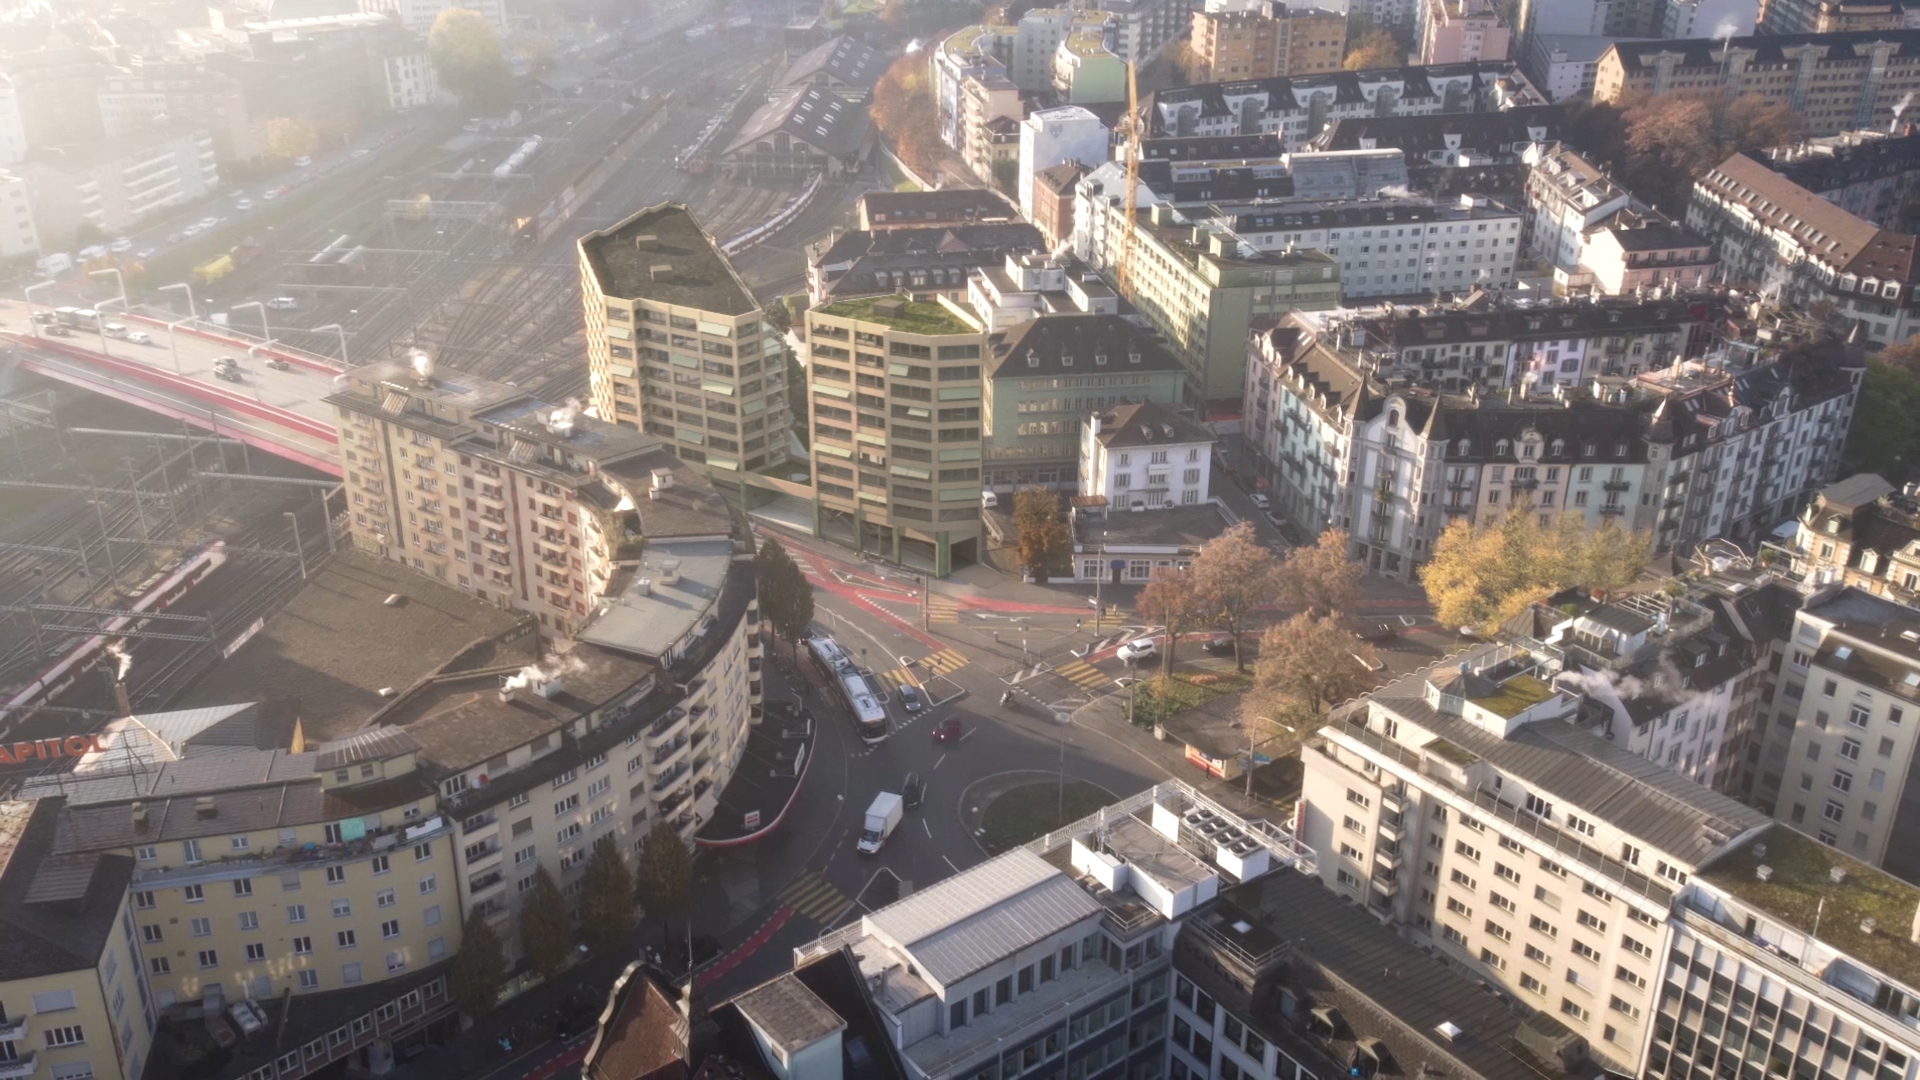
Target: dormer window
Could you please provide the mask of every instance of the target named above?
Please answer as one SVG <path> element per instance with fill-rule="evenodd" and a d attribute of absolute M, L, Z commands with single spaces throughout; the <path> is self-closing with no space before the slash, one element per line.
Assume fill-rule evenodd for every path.
<path fill-rule="evenodd" d="M 1104 366 L 1107 362 L 1106 354 L 1098 353 L 1094 357 L 1095 366 Z"/>
<path fill-rule="evenodd" d="M 1556 457 L 1564 455 L 1565 451 L 1565 441 L 1562 439 L 1555 439 L 1551 445 L 1551 455 Z"/>
<path fill-rule="evenodd" d="M 1039 358 L 1033 352 L 1029 351 L 1026 358 L 1028 367 L 1039 367 Z"/>
<path fill-rule="evenodd" d="M 1509 441 L 1503 439 L 1495 441 L 1494 450 L 1495 456 L 1506 456 L 1509 450 Z"/>
<path fill-rule="evenodd" d="M 1060 359 L 1062 367 L 1073 366 L 1074 362 L 1073 356 L 1069 355 L 1062 355 Z"/>
<path fill-rule="evenodd" d="M 1465 456 L 1469 454 L 1471 445 L 1470 440 L 1462 437 L 1457 444 L 1457 454 L 1461 456 Z"/>
<path fill-rule="evenodd" d="M 1138 351 L 1129 353 L 1129 364 L 1138 364 L 1142 362 L 1142 356 Z"/>

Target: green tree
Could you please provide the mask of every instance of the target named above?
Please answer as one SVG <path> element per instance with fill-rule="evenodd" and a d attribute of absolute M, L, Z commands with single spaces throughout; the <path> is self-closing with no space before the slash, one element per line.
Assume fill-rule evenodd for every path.
<path fill-rule="evenodd" d="M 1249 630 L 1254 610 L 1260 605 L 1273 601 L 1279 591 L 1280 559 L 1254 539 L 1253 524 L 1242 521 L 1203 547 L 1191 565 L 1203 617 L 1208 624 L 1232 635 L 1238 672 L 1246 670 L 1241 638 Z"/>
<path fill-rule="evenodd" d="M 786 353 L 786 371 L 789 406 L 793 433 L 797 436 L 803 446 L 809 446 L 809 415 L 807 403 L 806 373 L 794 356 L 783 347 L 781 351 Z M 784 305 L 774 305 L 766 310 L 785 310 Z"/>
<path fill-rule="evenodd" d="M 1170 679 L 1175 664 L 1179 636 L 1204 618 L 1205 608 L 1193 568 L 1177 568 L 1156 570 L 1140 594 L 1137 605 L 1141 618 L 1165 628 L 1166 640 L 1161 657 L 1162 679 Z"/>
<path fill-rule="evenodd" d="M 482 915 L 479 905 L 475 905 L 467 915 L 462 930 L 461 946 L 454 958 L 450 973 L 451 993 L 462 1012 L 476 1020 L 484 1020 L 492 1014 L 497 1005 L 507 972 L 503 943 L 493 928 Z"/>
<path fill-rule="evenodd" d="M 542 864 L 535 871 L 533 884 L 524 901 L 520 917 L 521 946 L 530 971 L 542 980 L 549 980 L 566 967 L 572 951 L 571 933 L 572 915 L 564 896 L 547 868 Z"/>
<path fill-rule="evenodd" d="M 1009 159 L 995 160 L 991 166 L 993 186 L 1002 193 L 1012 198 L 1018 199 L 1017 187 L 1019 174 L 1019 162 Z"/>
<path fill-rule="evenodd" d="M 1855 409 L 1845 453 L 1845 470 L 1851 473 L 1875 472 L 1897 486 L 1915 477 L 1920 461 L 1920 426 L 1914 419 L 1920 416 L 1920 378 L 1913 370 L 1886 362 L 1887 352 L 1870 359 Z"/>
<path fill-rule="evenodd" d="M 797 644 L 805 635 L 814 615 L 814 601 L 812 585 L 778 540 L 770 537 L 764 541 L 756 555 L 756 571 L 762 616 L 787 643 L 797 662 Z"/>
<path fill-rule="evenodd" d="M 490 22 L 480 13 L 467 9 L 455 7 L 441 10 L 429 32 L 429 57 L 441 84 L 469 104 L 490 104 L 503 100 L 509 90 L 509 72 L 501 39 Z"/>
<path fill-rule="evenodd" d="M 625 943 L 633 924 L 634 910 L 633 879 L 612 834 L 600 836 L 594 843 L 584 871 L 581 901 L 581 916 L 585 940 L 590 949 L 597 952 L 619 950 Z"/>
<path fill-rule="evenodd" d="M 1071 536 L 1056 494 L 1044 488 L 1030 487 L 1017 491 L 1014 502 L 1015 550 L 1018 565 L 1039 584 L 1046 584 L 1049 574 L 1071 564 Z"/>
<path fill-rule="evenodd" d="M 661 920 L 663 947 L 667 939 L 669 926 L 675 920 L 685 917 L 691 908 L 692 866 L 686 844 L 672 825 L 663 819 L 644 838 L 635 870 L 635 893 L 646 914 Z"/>

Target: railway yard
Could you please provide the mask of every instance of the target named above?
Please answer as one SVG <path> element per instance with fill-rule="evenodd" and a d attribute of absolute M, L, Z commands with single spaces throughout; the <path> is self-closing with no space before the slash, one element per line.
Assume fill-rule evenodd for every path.
<path fill-rule="evenodd" d="M 587 380 L 575 238 L 660 201 L 683 201 L 722 242 L 764 221 L 801 195 L 803 181 L 752 183 L 678 165 L 691 146 L 723 142 L 766 93 L 784 58 L 777 21 L 687 42 L 670 26 L 654 42 L 622 40 L 574 62 L 518 106 L 519 122 L 503 132 L 447 109 L 413 116 L 252 214 L 223 224 L 155 259 L 132 300 L 154 314 L 224 315 L 230 328 L 354 365 L 424 347 L 443 367 L 514 383 L 550 401 L 585 395 Z M 21 378 L 0 401 L 0 741 L 45 738 L 94 729 L 117 712 L 115 675 L 136 712 L 164 709 L 300 586 L 308 563 L 331 550 L 324 500 L 341 498 L 330 480 L 304 468 L 115 402 Z M 879 180 L 860 176 L 823 185 L 788 227 L 733 256 L 737 268 L 766 302 L 802 287 L 805 243 L 843 221 L 857 196 Z M 247 251 L 228 271 L 183 289 L 154 289 L 237 247 Z"/>

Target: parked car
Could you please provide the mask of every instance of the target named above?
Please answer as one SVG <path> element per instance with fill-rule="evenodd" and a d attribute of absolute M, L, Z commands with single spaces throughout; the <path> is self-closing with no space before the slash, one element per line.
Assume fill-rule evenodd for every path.
<path fill-rule="evenodd" d="M 1264 512 L 1270 510 L 1270 503 L 1268 498 L 1265 494 L 1256 492 L 1250 496 L 1251 500 L 1256 507 Z"/>
<path fill-rule="evenodd" d="M 154 344 L 153 338 L 146 332 L 137 330 L 128 332 L 125 339 L 130 343 L 144 345 L 150 345 Z"/>
<path fill-rule="evenodd" d="M 932 738 L 939 743 L 958 743 L 963 736 L 962 724 L 958 718 L 951 717 L 942 721 L 932 729 Z"/>
<path fill-rule="evenodd" d="M 268 309 L 277 310 L 299 310 L 299 301 L 293 297 L 281 296 L 269 299 L 265 304 Z"/>
<path fill-rule="evenodd" d="M 244 212 L 249 211 L 254 208 L 255 204 L 252 199 L 243 197 L 235 201 L 235 207 L 237 211 Z"/>
<path fill-rule="evenodd" d="M 109 246 L 109 250 L 114 253 L 124 253 L 133 249 L 133 240 L 124 237 L 114 239 Z"/>
<path fill-rule="evenodd" d="M 312 163 L 311 156 L 303 155 L 294 159 L 293 164 L 296 168 L 308 168 Z"/>
<path fill-rule="evenodd" d="M 1204 643 L 1203 649 L 1207 654 L 1217 656 L 1232 656 L 1234 652 L 1234 643 L 1231 637 L 1224 636 L 1211 639 Z"/>
<path fill-rule="evenodd" d="M 71 331 L 64 326 L 57 323 L 47 325 L 44 329 L 44 335 L 52 337 L 68 337 L 72 336 Z"/>
<path fill-rule="evenodd" d="M 909 773 L 906 779 L 901 793 L 905 809 L 910 811 L 919 809 L 924 797 L 925 788 L 917 773 Z"/>
<path fill-rule="evenodd" d="M 293 367 L 289 361 L 281 357 L 275 356 L 266 356 L 263 361 L 264 365 L 269 368 L 282 371 L 289 370 Z"/>
<path fill-rule="evenodd" d="M 1121 645 L 1116 652 L 1117 657 L 1125 663 L 1136 664 L 1149 660 L 1157 655 L 1157 644 L 1152 638 L 1139 638 Z"/>
<path fill-rule="evenodd" d="M 919 712 L 924 703 L 920 692 L 913 686 L 909 684 L 904 684 L 899 687 L 899 694 L 901 702 L 907 712 Z"/>
<path fill-rule="evenodd" d="M 200 220 L 198 223 L 202 229 L 207 229 L 212 228 L 220 224 L 220 218 L 213 216 L 209 216 Z"/>

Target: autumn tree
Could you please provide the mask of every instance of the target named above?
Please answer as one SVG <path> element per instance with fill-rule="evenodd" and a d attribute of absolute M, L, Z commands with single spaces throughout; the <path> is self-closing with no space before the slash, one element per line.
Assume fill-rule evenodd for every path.
<path fill-rule="evenodd" d="M 507 40 L 506 48 L 527 70 L 537 74 L 552 68 L 559 54 L 559 45 L 551 35 L 535 30 L 523 29 L 515 31 Z"/>
<path fill-rule="evenodd" d="M 1255 666 L 1255 680 L 1248 707 L 1261 710 L 1275 722 L 1289 724 L 1298 732 L 1305 732 L 1328 707 L 1367 690 L 1370 674 L 1358 659 L 1365 645 L 1335 617 L 1302 613 L 1268 629 L 1261 639 L 1260 656 Z"/>
<path fill-rule="evenodd" d="M 791 653 L 797 654 L 797 643 L 805 636 L 814 616 L 814 601 L 812 585 L 778 540 L 770 537 L 763 541 L 755 557 L 755 568 L 762 617 L 773 627 L 775 633 L 788 642 Z"/>
<path fill-rule="evenodd" d="M 475 905 L 465 918 L 459 951 L 455 954 L 449 975 L 452 996 L 462 1012 L 476 1020 L 484 1020 L 492 1014 L 497 1005 L 507 972 L 503 943 L 493 927 L 482 914 L 479 905 Z"/>
<path fill-rule="evenodd" d="M 1044 488 L 1028 487 L 1016 493 L 1014 505 L 1015 555 L 1020 567 L 1039 584 L 1045 584 L 1050 573 L 1071 562 L 1071 535 L 1056 494 Z"/>
<path fill-rule="evenodd" d="M 1165 628 L 1166 640 L 1161 659 L 1162 679 L 1170 678 L 1174 667 L 1179 636 L 1204 618 L 1204 607 L 1193 569 L 1176 567 L 1156 569 L 1139 596 L 1137 608 L 1142 618 Z"/>
<path fill-rule="evenodd" d="M 1364 567 L 1350 556 L 1348 535 L 1341 530 L 1328 530 L 1321 535 L 1314 545 L 1292 549 L 1278 571 L 1276 599 L 1286 607 L 1322 614 L 1349 611 L 1359 602 Z"/>
<path fill-rule="evenodd" d="M 1260 605 L 1272 602 L 1279 590 L 1280 559 L 1255 540 L 1252 523 L 1242 521 L 1203 547 L 1191 566 L 1201 617 L 1210 625 L 1233 636 L 1237 671 L 1245 671 L 1242 637 L 1250 629 L 1253 612 Z"/>
<path fill-rule="evenodd" d="M 492 103 L 502 100 L 509 89 L 509 73 L 500 36 L 487 18 L 472 10 L 455 7 L 442 10 L 436 18 L 429 34 L 429 57 L 441 84 L 468 103 Z"/>
<path fill-rule="evenodd" d="M 269 157 L 285 161 L 309 155 L 318 147 L 318 134 L 313 124 L 301 118 L 283 117 L 268 121 L 265 131 L 267 153 Z"/>
<path fill-rule="evenodd" d="M 908 167 L 924 176 L 935 168 L 941 154 L 938 109 L 930 79 L 927 54 L 923 53 L 899 57 L 887 70 L 875 85 L 870 112 L 874 125 Z"/>
<path fill-rule="evenodd" d="M 548 869 L 543 864 L 535 869 L 533 885 L 528 891 L 519 916 L 522 950 L 531 973 L 543 980 L 548 980 L 565 968 L 571 956 L 571 913 L 564 896 Z"/>
<path fill-rule="evenodd" d="M 1577 106 L 1567 114 L 1567 136 L 1594 161 L 1609 168 L 1621 183 L 1669 213 L 1682 214 L 1695 179 L 1736 152 L 1790 143 L 1799 138 L 1800 118 L 1787 106 L 1753 94 L 1730 98 L 1717 92 L 1687 91 L 1657 95 L 1630 94 L 1615 102 Z"/>
<path fill-rule="evenodd" d="M 661 819 L 644 838 L 635 867 L 635 894 L 646 915 L 661 920 L 663 946 L 672 922 L 687 915 L 691 907 L 692 871 L 691 858 L 684 841 L 670 822 Z"/>
<path fill-rule="evenodd" d="M 1369 26 L 1356 35 L 1349 33 L 1346 55 L 1343 62 L 1344 69 L 1350 71 L 1397 67 L 1405 65 L 1406 53 L 1390 33 L 1384 29 Z"/>
<path fill-rule="evenodd" d="M 1625 533 L 1613 524 L 1590 530 L 1581 516 L 1567 513 L 1542 526 L 1530 508 L 1513 511 L 1479 526 L 1458 519 L 1443 531 L 1421 576 L 1437 618 L 1443 625 L 1485 628 L 1500 624 L 1556 592 L 1569 587 L 1584 586 L 1605 592 L 1620 590 L 1636 578 L 1651 557 L 1650 537 Z"/>
<path fill-rule="evenodd" d="M 634 906 L 633 879 L 612 833 L 598 838 L 593 845 L 584 871 L 581 899 L 581 918 L 586 944 L 594 951 L 613 951 L 623 945 L 633 924 Z"/>

